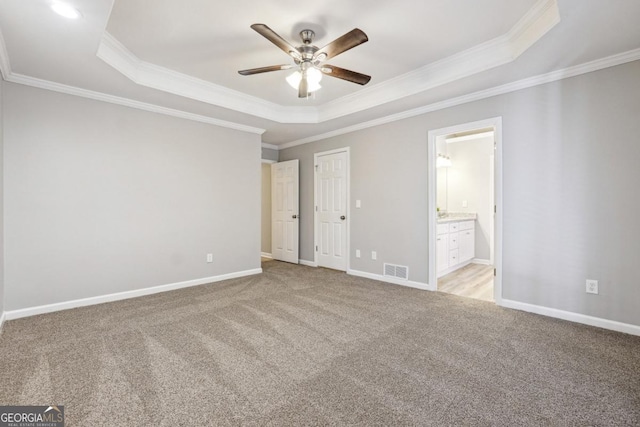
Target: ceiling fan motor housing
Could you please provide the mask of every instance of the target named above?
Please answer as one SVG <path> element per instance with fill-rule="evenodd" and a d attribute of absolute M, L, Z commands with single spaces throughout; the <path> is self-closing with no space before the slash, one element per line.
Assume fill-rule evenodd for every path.
<path fill-rule="evenodd" d="M 361 30 L 356 28 L 329 43 L 321 49 L 312 44 L 315 34 L 313 30 L 307 29 L 302 30 L 299 34 L 303 43 L 296 47 L 286 41 L 265 24 L 256 23 L 251 25 L 251 28 L 260 34 L 290 56 L 298 67 L 301 74 L 299 86 L 299 97 L 308 97 L 308 90 L 307 71 L 312 72 L 318 71 L 321 76 L 323 74 L 365 86 L 370 80 L 370 76 L 330 65 L 323 65 L 324 61 L 334 57 L 350 49 L 368 41 L 367 35 Z M 251 75 L 274 71 L 287 70 L 293 67 L 289 64 L 283 64 L 238 71 L 242 75 Z"/>
<path fill-rule="evenodd" d="M 319 48 L 311 44 L 315 35 L 314 31 L 307 29 L 300 32 L 300 36 L 303 42 L 303 45 L 297 47 L 296 50 L 301 54 L 301 59 L 294 58 L 294 61 L 299 65 L 304 62 L 311 62 L 314 58 L 315 53 L 319 50 Z"/>

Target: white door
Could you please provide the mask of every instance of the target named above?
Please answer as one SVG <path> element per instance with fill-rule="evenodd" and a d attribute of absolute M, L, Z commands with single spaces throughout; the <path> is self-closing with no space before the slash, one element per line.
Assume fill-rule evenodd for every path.
<path fill-rule="evenodd" d="M 272 255 L 273 259 L 294 263 L 298 264 L 299 256 L 299 182 L 299 162 L 297 159 L 289 161 L 271 164 L 272 184 Z"/>
<path fill-rule="evenodd" d="M 347 197 L 348 155 L 346 151 L 318 155 L 316 159 L 316 238 L 317 262 L 318 266 L 344 271 L 347 269 Z"/>

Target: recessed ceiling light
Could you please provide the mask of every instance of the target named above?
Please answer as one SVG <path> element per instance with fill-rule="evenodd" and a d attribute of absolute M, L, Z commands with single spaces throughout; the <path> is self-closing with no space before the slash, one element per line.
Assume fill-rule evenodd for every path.
<path fill-rule="evenodd" d="M 77 19 L 81 16 L 80 12 L 69 4 L 58 2 L 54 2 L 51 7 L 55 12 L 64 17 L 71 19 Z"/>

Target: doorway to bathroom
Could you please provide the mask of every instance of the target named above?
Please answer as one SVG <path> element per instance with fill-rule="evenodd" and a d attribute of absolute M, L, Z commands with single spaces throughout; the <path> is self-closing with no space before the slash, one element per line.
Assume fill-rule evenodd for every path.
<path fill-rule="evenodd" d="M 499 218 L 497 194 L 501 187 L 498 177 L 500 169 L 499 142 L 501 138 L 501 119 L 497 118 L 484 121 L 465 124 L 429 132 L 429 167 L 429 231 L 429 279 L 439 291 L 481 300 L 500 302 L 501 288 L 498 277 L 499 263 L 497 259 Z"/>

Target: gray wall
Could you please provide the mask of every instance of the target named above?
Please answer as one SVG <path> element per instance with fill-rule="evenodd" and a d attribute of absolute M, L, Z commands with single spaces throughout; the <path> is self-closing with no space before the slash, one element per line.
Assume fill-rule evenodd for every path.
<path fill-rule="evenodd" d="M 313 153 L 349 146 L 351 163 L 351 189 L 351 249 L 350 268 L 382 275 L 382 264 L 386 262 L 410 266 L 410 280 L 426 282 L 427 276 L 427 182 L 426 160 L 427 156 L 426 127 L 418 119 L 411 121 L 401 121 L 344 135 L 315 143 L 307 144 L 280 151 L 280 161 L 300 158 L 300 259 L 313 261 Z M 353 256 L 356 249 L 362 250 L 362 258 L 358 259 Z M 371 260 L 371 251 L 377 251 L 377 261 Z M 356 199 L 361 199 L 361 208 L 355 209 Z"/>
<path fill-rule="evenodd" d="M 261 148 L 261 158 L 267 160 L 269 160 L 277 162 L 278 160 L 279 155 L 279 151 L 277 150 L 266 148 Z"/>
<path fill-rule="evenodd" d="M 260 268 L 260 136 L 14 84 L 5 84 L 5 184 L 6 310 L 12 310 L 144 288 Z M 206 263 L 206 253 L 213 253 L 214 263 Z"/>
<path fill-rule="evenodd" d="M 3 111 L 4 99 L 4 82 L 0 76 L 0 318 L 4 312 L 4 296 L 5 292 L 4 285 L 4 179 L 3 181 L 4 173 L 4 119 Z"/>
<path fill-rule="evenodd" d="M 427 134 L 429 130 L 499 116 L 503 117 L 504 232 L 503 247 L 503 298 L 632 324 L 640 325 L 640 289 L 638 285 L 637 260 L 640 253 L 640 223 L 637 219 L 640 203 L 634 197 L 640 177 L 640 84 L 640 60 L 631 63 L 471 103 L 281 151 L 280 160 L 300 159 L 301 181 L 301 259 L 313 260 L 313 153 L 345 146 L 351 147 L 351 265 L 353 269 L 382 274 L 382 262 L 391 262 L 410 266 L 410 280 L 427 282 Z M 586 295 L 585 284 L 586 278 L 599 279 L 600 295 Z M 356 259 L 353 255 L 355 249 L 378 251 L 378 260 Z M 355 209 L 355 199 L 362 199 L 362 209 Z"/>
<path fill-rule="evenodd" d="M 261 207 L 261 251 L 265 253 L 271 254 L 272 251 L 271 244 L 271 164 L 265 164 L 263 163 L 261 167 L 262 185 L 261 198 L 262 202 Z"/>

